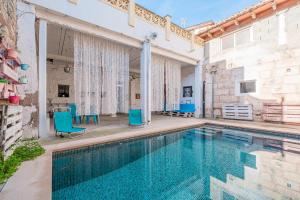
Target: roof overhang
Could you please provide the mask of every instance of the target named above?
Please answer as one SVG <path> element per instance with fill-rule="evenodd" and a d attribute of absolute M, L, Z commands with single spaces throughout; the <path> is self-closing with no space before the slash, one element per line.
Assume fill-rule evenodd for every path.
<path fill-rule="evenodd" d="M 300 0 L 265 0 L 235 15 L 219 23 L 218 23 L 207 30 L 203 32 L 198 34 L 198 36 L 202 38 L 204 41 L 208 41 L 214 38 L 222 36 L 222 35 L 233 31 L 240 28 L 248 25 L 258 20 L 265 18 L 274 14 L 277 12 L 296 5 L 300 3 Z"/>

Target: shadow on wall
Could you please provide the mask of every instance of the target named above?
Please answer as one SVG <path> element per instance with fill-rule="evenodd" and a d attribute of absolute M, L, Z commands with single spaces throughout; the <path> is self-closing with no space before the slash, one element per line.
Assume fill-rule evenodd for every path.
<path fill-rule="evenodd" d="M 208 118 L 222 118 L 222 108 L 223 104 L 249 104 L 253 105 L 253 112 L 255 121 L 261 121 L 262 117 L 263 107 L 264 103 L 276 103 L 276 97 L 272 98 L 267 98 L 272 95 L 268 95 L 264 96 L 259 94 L 261 86 L 262 88 L 265 85 L 258 85 L 257 80 L 255 83 L 255 92 L 247 93 L 241 93 L 241 82 L 248 81 L 245 78 L 245 68 L 231 65 L 227 65 L 226 59 L 218 62 L 212 63 L 206 66 L 204 75 L 205 85 L 205 116 Z"/>

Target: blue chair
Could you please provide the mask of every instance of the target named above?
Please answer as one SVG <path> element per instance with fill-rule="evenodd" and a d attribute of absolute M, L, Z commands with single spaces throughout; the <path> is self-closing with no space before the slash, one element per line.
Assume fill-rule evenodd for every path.
<path fill-rule="evenodd" d="M 83 132 L 86 130 L 85 128 L 73 127 L 72 120 L 72 116 L 70 112 L 54 112 L 54 128 L 56 132 L 56 134 L 59 133 L 76 133 Z"/>
<path fill-rule="evenodd" d="M 90 115 L 86 115 L 85 117 L 86 121 L 86 124 L 89 124 L 90 122 L 90 118 L 92 118 L 94 123 L 94 124 L 98 124 L 99 123 L 98 120 L 98 115 L 94 114 Z"/>
<path fill-rule="evenodd" d="M 99 123 L 99 118 L 96 110 L 96 106 L 95 105 L 91 105 L 90 108 L 90 113 L 89 115 L 85 115 L 85 120 L 87 125 L 88 124 L 90 123 L 90 119 L 93 119 L 93 121 L 95 125 Z"/>
<path fill-rule="evenodd" d="M 142 119 L 142 115 L 141 110 L 129 110 L 129 125 L 134 126 L 139 126 L 143 125 Z"/>
<path fill-rule="evenodd" d="M 72 119 L 74 119 L 75 123 L 77 124 L 81 124 L 81 116 L 77 115 L 77 109 L 75 104 L 69 104 L 69 108 L 71 113 Z"/>

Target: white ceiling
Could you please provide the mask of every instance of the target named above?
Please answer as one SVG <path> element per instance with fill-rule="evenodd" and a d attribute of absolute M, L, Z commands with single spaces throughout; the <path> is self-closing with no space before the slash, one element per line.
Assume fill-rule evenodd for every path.
<path fill-rule="evenodd" d="M 73 46 L 73 31 L 64 27 L 51 24 L 48 25 L 47 45 L 48 54 L 70 57 L 73 58 L 74 47 Z"/>
<path fill-rule="evenodd" d="M 74 48 L 73 44 L 74 44 L 73 30 L 67 28 L 62 26 L 52 24 L 48 24 L 48 33 L 47 44 L 48 56 L 50 55 L 54 55 L 62 57 L 71 58 L 75 57 L 74 56 Z M 138 72 L 140 68 L 140 49 L 128 47 L 130 48 L 130 57 L 129 55 L 130 63 L 130 69 L 135 72 Z M 190 66 L 183 63 L 182 62 L 182 67 L 185 67 Z"/>

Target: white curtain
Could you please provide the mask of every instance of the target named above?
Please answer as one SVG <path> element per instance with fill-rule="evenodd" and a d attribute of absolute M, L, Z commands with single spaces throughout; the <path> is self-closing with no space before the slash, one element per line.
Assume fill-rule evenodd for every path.
<path fill-rule="evenodd" d="M 180 101 L 181 81 L 181 66 L 180 62 L 170 59 L 166 59 L 165 67 L 166 89 L 166 107 L 167 111 L 174 110 L 178 110 L 180 106 Z"/>
<path fill-rule="evenodd" d="M 100 114 L 116 114 L 117 112 L 128 113 L 129 93 L 129 53 L 128 48 L 118 44 L 102 39 L 91 36 L 82 33 L 74 32 L 74 73 L 75 95 L 75 101 L 77 108 L 77 112 L 79 115 Z"/>
<path fill-rule="evenodd" d="M 152 58 L 152 69 L 151 73 L 152 89 L 152 111 L 163 111 L 164 109 L 164 72 L 165 62 L 165 58 L 157 55 L 153 55 Z"/>

